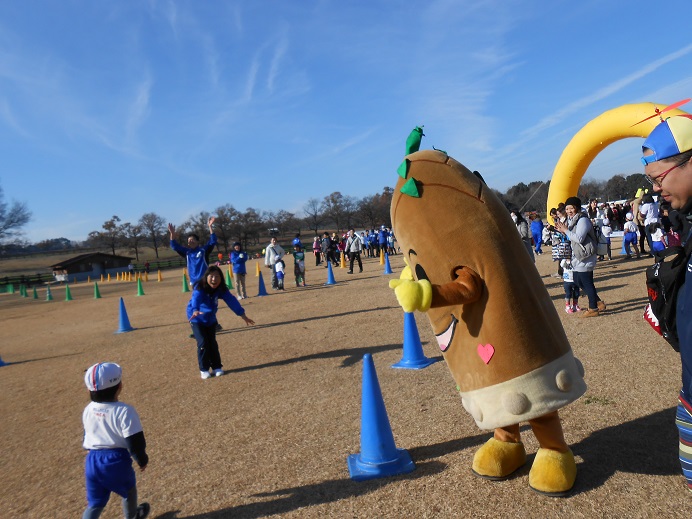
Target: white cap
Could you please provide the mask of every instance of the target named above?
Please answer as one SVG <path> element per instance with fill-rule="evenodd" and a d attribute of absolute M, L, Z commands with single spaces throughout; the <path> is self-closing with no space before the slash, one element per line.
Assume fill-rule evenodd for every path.
<path fill-rule="evenodd" d="M 606 226 L 610 225 L 608 224 L 610 223 L 608 218 L 603 218 L 602 220 L 602 224 Z"/>
<path fill-rule="evenodd" d="M 98 363 L 88 368 L 84 376 L 85 383 L 89 391 L 98 391 L 116 386 L 121 382 L 122 376 L 122 369 L 118 364 L 109 362 L 105 363 Z"/>
<path fill-rule="evenodd" d="M 633 213 L 629 212 L 626 215 L 626 219 L 629 220 L 633 220 Z"/>

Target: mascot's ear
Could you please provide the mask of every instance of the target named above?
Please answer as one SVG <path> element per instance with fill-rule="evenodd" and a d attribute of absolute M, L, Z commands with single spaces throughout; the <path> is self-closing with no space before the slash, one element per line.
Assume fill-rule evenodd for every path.
<path fill-rule="evenodd" d="M 484 180 L 480 173 L 477 171 L 473 171 L 473 174 L 483 182 L 483 184 L 487 186 L 487 184 Z"/>

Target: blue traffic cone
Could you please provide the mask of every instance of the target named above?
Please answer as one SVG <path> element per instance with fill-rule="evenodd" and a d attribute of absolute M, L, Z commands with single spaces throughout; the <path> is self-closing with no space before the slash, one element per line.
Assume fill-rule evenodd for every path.
<path fill-rule="evenodd" d="M 114 333 L 123 333 L 133 331 L 134 329 L 130 324 L 126 310 L 124 302 L 122 296 L 120 299 L 119 326 L 119 329 Z"/>
<path fill-rule="evenodd" d="M 328 269 L 328 277 L 327 281 L 324 285 L 332 285 L 336 284 L 332 268 L 332 265 L 330 261 L 327 261 Z"/>
<path fill-rule="evenodd" d="M 391 268 L 388 256 L 389 255 L 385 253 L 384 258 L 385 256 L 385 266 L 383 274 L 385 275 L 389 274 L 393 274 L 393 272 Z"/>
<path fill-rule="evenodd" d="M 440 358 L 427 358 L 424 354 L 414 314 L 411 312 L 404 312 L 403 353 L 402 360 L 397 363 L 392 365 L 393 368 L 408 369 L 423 369 L 431 364 L 440 360 Z"/>
<path fill-rule="evenodd" d="M 347 456 L 347 462 L 351 479 L 358 481 L 390 476 L 411 472 L 415 469 L 415 465 L 407 451 L 403 449 L 397 449 L 395 443 L 377 377 L 371 354 L 365 354 L 363 360 L 363 371 L 361 417 L 361 453 Z"/>
<path fill-rule="evenodd" d="M 268 295 L 263 279 L 262 273 L 260 271 L 259 273 L 259 286 L 258 297 L 264 296 Z"/>

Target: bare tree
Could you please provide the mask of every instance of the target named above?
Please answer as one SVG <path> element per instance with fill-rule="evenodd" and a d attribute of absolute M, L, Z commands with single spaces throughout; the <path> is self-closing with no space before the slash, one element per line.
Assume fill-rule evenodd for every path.
<path fill-rule="evenodd" d="M 2 188 L 0 186 L 0 242 L 13 238 L 20 234 L 22 227 L 30 221 L 31 217 L 31 213 L 25 203 L 13 201 L 11 205 L 4 201 L 4 196 Z"/>
<path fill-rule="evenodd" d="M 148 234 L 151 244 L 155 251 L 156 258 L 160 257 L 157 249 L 165 243 L 166 224 L 165 219 L 155 213 L 151 212 L 150 213 L 146 213 L 140 218 L 139 223 L 143 230 Z"/>
<path fill-rule="evenodd" d="M 358 206 L 358 215 L 363 226 L 374 229 L 379 221 L 378 214 L 379 212 L 375 198 L 375 196 L 366 196 L 359 201 Z"/>
<path fill-rule="evenodd" d="M 216 209 L 215 233 L 217 237 L 219 248 L 223 247 L 225 253 L 228 254 L 228 244 L 236 237 L 240 235 L 238 222 L 240 213 L 230 204 L 226 204 Z"/>
<path fill-rule="evenodd" d="M 281 236 L 285 236 L 286 232 L 300 232 L 300 220 L 296 218 L 295 214 L 289 212 L 284 210 L 279 210 L 276 214 L 276 218 L 277 226 L 280 230 Z"/>
<path fill-rule="evenodd" d="M 110 248 L 114 256 L 116 253 L 116 249 L 121 245 L 123 236 L 122 229 L 119 223 L 121 220 L 118 216 L 114 215 L 111 219 L 105 222 L 102 226 L 103 231 L 93 231 L 89 233 L 88 238 L 89 241 L 98 247 L 105 247 Z"/>
<path fill-rule="evenodd" d="M 378 227 L 383 224 L 391 228 L 390 221 L 390 207 L 393 194 L 393 189 L 389 187 L 384 187 L 382 192 L 371 196 L 365 197 L 358 202 L 357 207 L 357 215 L 363 224 L 373 229 Z"/>
<path fill-rule="evenodd" d="M 315 198 L 310 198 L 303 207 L 302 209 L 305 216 L 305 220 L 309 228 L 315 232 L 315 236 L 319 234 L 319 229 L 323 221 L 323 215 L 321 211 L 321 205 L 319 200 Z"/>
<path fill-rule="evenodd" d="M 251 240 L 253 244 L 259 243 L 260 232 L 265 224 L 257 209 L 247 208 L 245 212 L 241 213 L 239 216 L 240 240 L 242 244 L 243 249 L 247 248 Z"/>
<path fill-rule="evenodd" d="M 125 245 L 136 254 L 136 261 L 139 261 L 139 249 L 144 238 L 143 229 L 141 225 L 136 224 L 134 225 L 128 222 L 126 222 L 121 226 L 122 238 Z"/>
<path fill-rule="evenodd" d="M 339 192 L 334 192 L 325 197 L 321 205 L 321 210 L 328 218 L 334 222 L 337 232 L 340 232 L 345 221 L 345 217 L 344 196 Z"/>
<path fill-rule="evenodd" d="M 344 196 L 342 201 L 343 213 L 345 220 L 346 224 L 346 228 L 349 229 L 353 227 L 355 218 L 357 211 L 357 201 L 354 197 L 350 196 Z"/>
<path fill-rule="evenodd" d="M 271 232 L 272 229 L 278 229 L 278 220 L 277 213 L 270 211 L 262 211 L 261 218 L 265 225 L 267 229 Z"/>

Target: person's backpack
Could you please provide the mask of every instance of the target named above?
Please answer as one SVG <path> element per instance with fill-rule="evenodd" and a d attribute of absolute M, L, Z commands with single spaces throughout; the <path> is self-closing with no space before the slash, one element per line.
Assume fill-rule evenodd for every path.
<path fill-rule="evenodd" d="M 669 247 L 655 254 L 655 263 L 646 269 L 646 283 L 649 302 L 645 309 L 644 318 L 675 350 L 679 352 L 679 342 L 676 326 L 676 307 L 678 291 L 685 281 L 685 276 L 690 256 L 692 252 L 692 239 L 688 239 L 684 247 L 680 246 Z"/>

